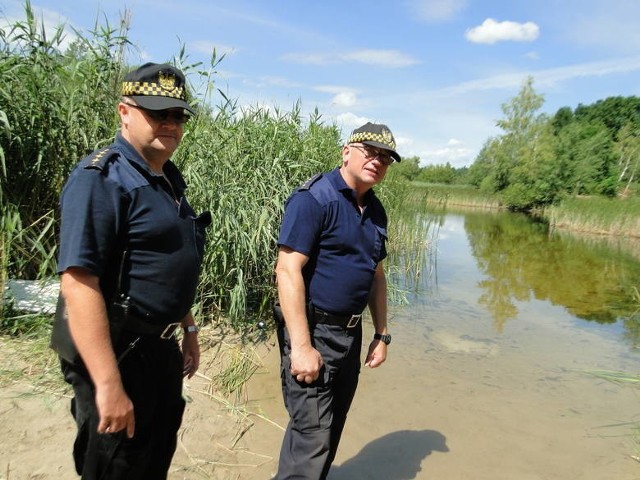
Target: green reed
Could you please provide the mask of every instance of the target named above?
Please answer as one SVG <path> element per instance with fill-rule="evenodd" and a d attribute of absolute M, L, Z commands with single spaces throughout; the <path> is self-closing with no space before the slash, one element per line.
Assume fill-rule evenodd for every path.
<path fill-rule="evenodd" d="M 494 195 L 485 193 L 472 186 L 466 185 L 456 185 L 434 184 L 419 182 L 413 182 L 414 187 L 427 190 L 426 200 L 431 206 L 448 207 L 454 206 L 471 208 L 494 209 L 499 209 L 503 207 L 498 198 Z"/>
<path fill-rule="evenodd" d="M 173 62 L 185 71 L 197 116 L 186 126 L 183 142 L 173 159 L 181 168 L 189 184 L 188 196 L 197 211 L 211 210 L 214 222 L 210 227 L 195 311 L 202 320 L 225 318 L 235 326 L 250 327 L 269 313 L 274 294 L 274 265 L 276 258 L 276 243 L 284 202 L 293 189 L 315 173 L 332 169 L 340 163 L 341 132 L 317 111 L 303 117 L 300 101 L 289 109 L 240 106 L 214 86 L 220 60 L 213 51 L 209 64 L 191 63 L 183 46 Z M 116 28 L 99 24 L 90 32 L 76 32 L 77 41 L 63 52 L 63 27 L 48 36 L 36 21 L 29 1 L 25 1 L 25 18 L 0 30 L 0 71 L 6 80 L 0 90 L 0 215 L 0 256 L 3 278 L 35 279 L 56 275 L 57 204 L 60 190 L 72 167 L 89 152 L 110 142 L 118 126 L 116 111 L 119 84 L 126 67 L 123 54 L 129 46 L 126 14 Z M 424 203 L 409 196 L 407 185 L 392 175 L 377 190 L 387 205 L 391 222 L 390 259 L 400 259 L 398 265 L 388 262 L 390 270 L 415 275 L 423 259 L 409 256 L 408 251 L 424 252 L 428 228 L 414 217 Z M 402 213 L 404 207 L 411 213 L 407 216 Z"/>
<path fill-rule="evenodd" d="M 547 207 L 544 211 L 544 216 L 549 222 L 552 227 L 582 232 L 621 236 L 640 237 L 640 197 L 620 198 L 587 197 L 589 198 L 568 198 L 562 201 L 559 205 Z"/>
<path fill-rule="evenodd" d="M 389 224 L 388 258 L 386 265 L 389 287 L 389 296 L 391 301 L 397 303 L 406 303 L 408 292 L 416 293 L 425 288 L 435 268 L 435 244 L 437 240 L 439 225 L 435 216 L 428 213 L 429 203 L 429 191 L 421 186 L 417 186 L 394 174 L 392 165 L 387 178 L 380 188 L 379 194 L 387 209 Z"/>
<path fill-rule="evenodd" d="M 62 26 L 48 35 L 35 18 L 30 2 L 25 1 L 25 18 L 0 29 L 0 76 L 4 80 L 0 89 L 0 210 L 3 217 L 1 236 L 3 271 L 20 278 L 34 278 L 44 273 L 53 274 L 55 270 L 55 230 L 52 225 L 60 189 L 70 169 L 80 158 L 113 135 L 116 123 L 114 99 L 122 68 L 122 50 L 128 42 L 124 36 L 127 26 L 121 23 L 120 30 L 102 25 L 86 36 L 80 36 L 66 52 L 61 53 L 64 36 Z"/>

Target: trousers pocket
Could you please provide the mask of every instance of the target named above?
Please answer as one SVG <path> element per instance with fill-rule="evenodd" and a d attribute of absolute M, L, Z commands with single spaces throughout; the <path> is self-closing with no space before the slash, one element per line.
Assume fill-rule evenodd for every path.
<path fill-rule="evenodd" d="M 287 406 L 296 430 L 301 431 L 316 430 L 320 425 L 320 420 L 318 396 L 318 389 L 314 386 L 303 386 L 290 375 L 288 385 Z"/>

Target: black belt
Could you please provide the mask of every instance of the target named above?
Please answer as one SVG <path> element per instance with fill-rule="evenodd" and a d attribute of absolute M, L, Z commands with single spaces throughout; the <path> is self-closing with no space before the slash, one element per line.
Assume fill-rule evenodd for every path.
<path fill-rule="evenodd" d="M 145 335 L 157 336 L 163 339 L 170 339 L 181 324 L 181 322 L 166 324 L 162 325 L 151 323 L 133 315 L 130 311 L 124 323 L 123 328 L 128 331 L 133 333 Z"/>
<path fill-rule="evenodd" d="M 311 308 L 313 313 L 313 319 L 316 323 L 340 326 L 342 326 L 348 329 L 356 327 L 362 318 L 362 313 L 351 315 L 335 315 L 312 306 Z"/>

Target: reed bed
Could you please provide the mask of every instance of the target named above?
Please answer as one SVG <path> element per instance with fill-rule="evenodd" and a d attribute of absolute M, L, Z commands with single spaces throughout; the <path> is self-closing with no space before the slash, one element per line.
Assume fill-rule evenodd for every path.
<path fill-rule="evenodd" d="M 635 197 L 629 198 L 577 197 L 563 200 L 559 205 L 547 207 L 542 214 L 553 228 L 615 236 L 640 237 L 640 198 Z"/>
<path fill-rule="evenodd" d="M 453 206 L 470 208 L 487 209 L 500 209 L 504 208 L 500 201 L 495 195 L 484 193 L 472 186 L 466 185 L 455 185 L 433 184 L 418 182 L 413 182 L 413 186 L 427 191 L 426 200 L 429 205 L 441 207 Z"/>
<path fill-rule="evenodd" d="M 285 200 L 293 189 L 315 173 L 329 170 L 340 164 L 341 131 L 317 111 L 303 117 L 300 101 L 286 111 L 275 107 L 242 107 L 215 87 L 216 72 L 221 60 L 213 51 L 208 64 L 191 63 L 184 47 L 171 61 L 187 74 L 190 96 L 198 114 L 186 125 L 183 142 L 173 159 L 187 177 L 189 199 L 197 211 L 209 210 L 213 216 L 194 313 L 202 323 L 224 321 L 239 329 L 254 329 L 259 322 L 269 318 L 274 294 L 273 279 L 277 235 Z M 0 91 L 0 215 L 0 261 L 2 268 L 1 287 L 7 277 L 22 279 L 43 279 L 56 276 L 57 207 L 60 190 L 72 167 L 89 152 L 110 142 L 118 126 L 116 108 L 122 76 L 129 68 L 123 60 L 129 45 L 126 13 L 114 27 L 97 24 L 91 32 L 76 32 L 78 38 L 70 48 L 62 50 L 62 27 L 48 37 L 35 18 L 29 1 L 25 1 L 25 18 L 0 30 L 0 71 L 7 80 Z M 389 207 L 391 250 L 423 249 L 426 237 L 420 227 L 399 224 L 408 189 L 406 183 L 390 174 L 390 180 L 376 189 Z M 16 313 L 3 304 L 0 332 L 14 333 Z M 409 273 L 420 269 L 405 263 L 400 268 Z M 414 202 L 409 209 L 421 208 Z"/>

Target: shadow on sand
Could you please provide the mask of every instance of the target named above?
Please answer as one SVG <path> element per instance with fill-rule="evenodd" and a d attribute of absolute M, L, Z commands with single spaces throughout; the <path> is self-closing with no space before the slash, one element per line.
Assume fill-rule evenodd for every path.
<path fill-rule="evenodd" d="M 328 476 L 328 480 L 408 480 L 416 478 L 417 473 L 421 471 L 421 462 L 434 451 L 443 452 L 448 452 L 449 450 L 446 444 L 446 437 L 437 431 L 429 430 L 417 431 L 403 430 L 386 435 L 369 443 L 353 458 L 346 461 L 342 465 L 332 467 Z"/>

